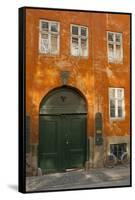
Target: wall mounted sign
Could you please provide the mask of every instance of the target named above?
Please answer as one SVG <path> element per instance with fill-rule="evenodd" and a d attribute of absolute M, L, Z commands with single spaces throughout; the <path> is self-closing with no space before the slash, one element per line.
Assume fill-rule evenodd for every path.
<path fill-rule="evenodd" d="M 95 144 L 98 145 L 102 145 L 103 143 L 103 133 L 101 132 L 103 132 L 102 128 L 103 130 L 102 126 L 103 127 L 102 113 L 98 112 L 97 112 L 95 116 Z"/>
<path fill-rule="evenodd" d="M 70 73 L 69 71 L 61 71 L 60 75 L 61 77 L 62 83 L 63 85 L 67 85 L 68 80 Z"/>

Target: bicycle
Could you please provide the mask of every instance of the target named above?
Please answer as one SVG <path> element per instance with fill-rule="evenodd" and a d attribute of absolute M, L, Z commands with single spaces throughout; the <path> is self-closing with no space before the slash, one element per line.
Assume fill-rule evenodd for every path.
<path fill-rule="evenodd" d="M 105 156 L 104 163 L 104 167 L 113 167 L 119 164 L 125 165 L 129 164 L 129 156 L 127 152 L 123 152 L 121 156 L 119 157 L 121 158 L 116 157 L 113 153 L 111 153 Z"/>

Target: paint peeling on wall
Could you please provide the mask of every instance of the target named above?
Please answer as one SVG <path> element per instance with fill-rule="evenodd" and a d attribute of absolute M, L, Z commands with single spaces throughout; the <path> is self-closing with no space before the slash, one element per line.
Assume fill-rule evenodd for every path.
<path fill-rule="evenodd" d="M 88 107 L 87 132 L 88 135 L 93 137 L 95 133 L 94 125 L 95 121 L 95 113 L 99 111 L 103 113 L 104 133 L 106 136 L 115 135 L 124 135 L 130 133 L 130 59 L 130 39 L 129 16 L 123 16 L 101 13 L 87 13 L 79 12 L 77 16 L 75 12 L 56 11 L 56 12 L 46 10 L 41 12 L 37 10 L 29 9 L 26 22 L 27 21 L 26 28 L 27 32 L 26 37 L 26 71 L 27 86 L 26 95 L 27 112 L 31 118 L 32 127 L 31 130 L 31 143 L 38 143 L 38 138 L 39 106 L 42 99 L 47 93 L 53 89 L 63 85 L 60 74 L 62 70 L 69 71 L 70 73 L 67 84 L 81 91 L 84 95 L 87 101 Z M 43 54 L 39 53 L 39 21 L 41 18 L 60 22 L 60 51 L 58 56 Z M 70 49 L 70 24 L 80 24 L 89 28 L 88 43 L 89 49 L 87 58 L 71 56 Z M 109 116 L 109 109 L 108 88 L 110 87 L 121 87 L 125 88 L 126 115 L 124 120 L 115 123 L 110 121 Z M 108 63 L 107 56 L 107 46 L 106 31 L 110 31 L 123 32 L 123 63 Z"/>

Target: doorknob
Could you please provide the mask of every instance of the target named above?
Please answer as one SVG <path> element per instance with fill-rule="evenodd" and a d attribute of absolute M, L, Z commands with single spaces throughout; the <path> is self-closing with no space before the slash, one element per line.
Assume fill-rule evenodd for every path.
<path fill-rule="evenodd" d="M 68 144 L 68 140 L 67 139 L 66 144 Z"/>
<path fill-rule="evenodd" d="M 68 134 L 64 135 L 67 137 L 65 137 L 66 141 L 67 146 L 69 143 L 68 138 Z"/>

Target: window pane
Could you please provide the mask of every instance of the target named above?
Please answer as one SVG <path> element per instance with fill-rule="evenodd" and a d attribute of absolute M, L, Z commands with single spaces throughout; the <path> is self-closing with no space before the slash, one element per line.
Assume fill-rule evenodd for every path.
<path fill-rule="evenodd" d="M 109 93 L 110 97 L 111 98 L 115 98 L 115 89 L 110 89 L 110 95 Z"/>
<path fill-rule="evenodd" d="M 114 45 L 113 44 L 109 44 L 109 57 L 112 58 L 114 57 Z"/>
<path fill-rule="evenodd" d="M 45 53 L 48 53 L 49 49 L 49 43 L 48 38 L 48 34 L 41 34 L 41 51 Z"/>
<path fill-rule="evenodd" d="M 110 152 L 113 153 L 114 153 L 114 145 L 112 143 L 110 146 Z"/>
<path fill-rule="evenodd" d="M 110 117 L 115 117 L 115 100 L 110 100 Z"/>
<path fill-rule="evenodd" d="M 112 33 L 108 33 L 108 41 L 112 41 L 113 43 L 114 39 L 114 34 Z"/>
<path fill-rule="evenodd" d="M 58 36 L 57 35 L 53 35 L 52 33 L 51 38 L 51 53 L 56 54 L 57 52 L 57 42 Z"/>
<path fill-rule="evenodd" d="M 114 154 L 118 159 L 121 159 L 122 154 L 125 152 L 127 152 L 127 144 L 126 143 L 123 143 L 119 144 L 111 144 L 110 147 L 110 152 Z"/>
<path fill-rule="evenodd" d="M 115 36 L 116 42 L 121 42 L 121 34 L 116 34 Z"/>
<path fill-rule="evenodd" d="M 78 35 L 78 27 L 74 26 L 72 26 L 72 34 L 74 35 Z"/>
<path fill-rule="evenodd" d="M 118 117 L 122 117 L 123 116 L 122 105 L 122 100 L 118 100 Z"/>
<path fill-rule="evenodd" d="M 110 112 L 110 117 L 113 118 L 115 117 L 115 109 L 111 109 Z"/>
<path fill-rule="evenodd" d="M 120 45 L 116 45 L 116 58 L 119 59 L 121 58 L 121 46 Z"/>
<path fill-rule="evenodd" d="M 48 34 L 46 33 L 42 33 L 41 36 L 42 39 L 44 39 L 48 40 Z"/>
<path fill-rule="evenodd" d="M 123 98 L 123 90 L 122 89 L 118 89 L 117 92 L 117 97 L 119 98 Z"/>
<path fill-rule="evenodd" d="M 110 100 L 110 107 L 113 109 L 115 109 L 115 100 Z"/>
<path fill-rule="evenodd" d="M 117 145 L 114 145 L 114 154 L 117 158 L 118 154 L 118 149 Z"/>
<path fill-rule="evenodd" d="M 51 23 L 51 31 L 54 32 L 58 32 L 58 24 L 56 23 Z"/>
<path fill-rule="evenodd" d="M 83 36 L 87 36 L 87 29 L 85 28 L 81 28 L 81 35 Z"/>
<path fill-rule="evenodd" d="M 124 151 L 124 144 L 118 144 L 118 158 L 120 159 Z"/>
<path fill-rule="evenodd" d="M 123 151 L 123 144 L 119 145 L 118 146 L 118 151 L 121 152 Z"/>
<path fill-rule="evenodd" d="M 88 53 L 87 48 L 87 39 L 81 39 L 81 48 L 82 56 L 87 56 Z"/>
<path fill-rule="evenodd" d="M 123 151 L 126 152 L 127 152 L 127 146 L 125 142 L 123 145 Z"/>
<path fill-rule="evenodd" d="M 79 51 L 78 38 L 72 38 L 72 55 L 78 56 L 79 55 Z"/>
<path fill-rule="evenodd" d="M 41 27 L 42 31 L 48 31 L 49 24 L 47 23 L 49 22 L 45 22 L 43 20 L 41 23 Z"/>

